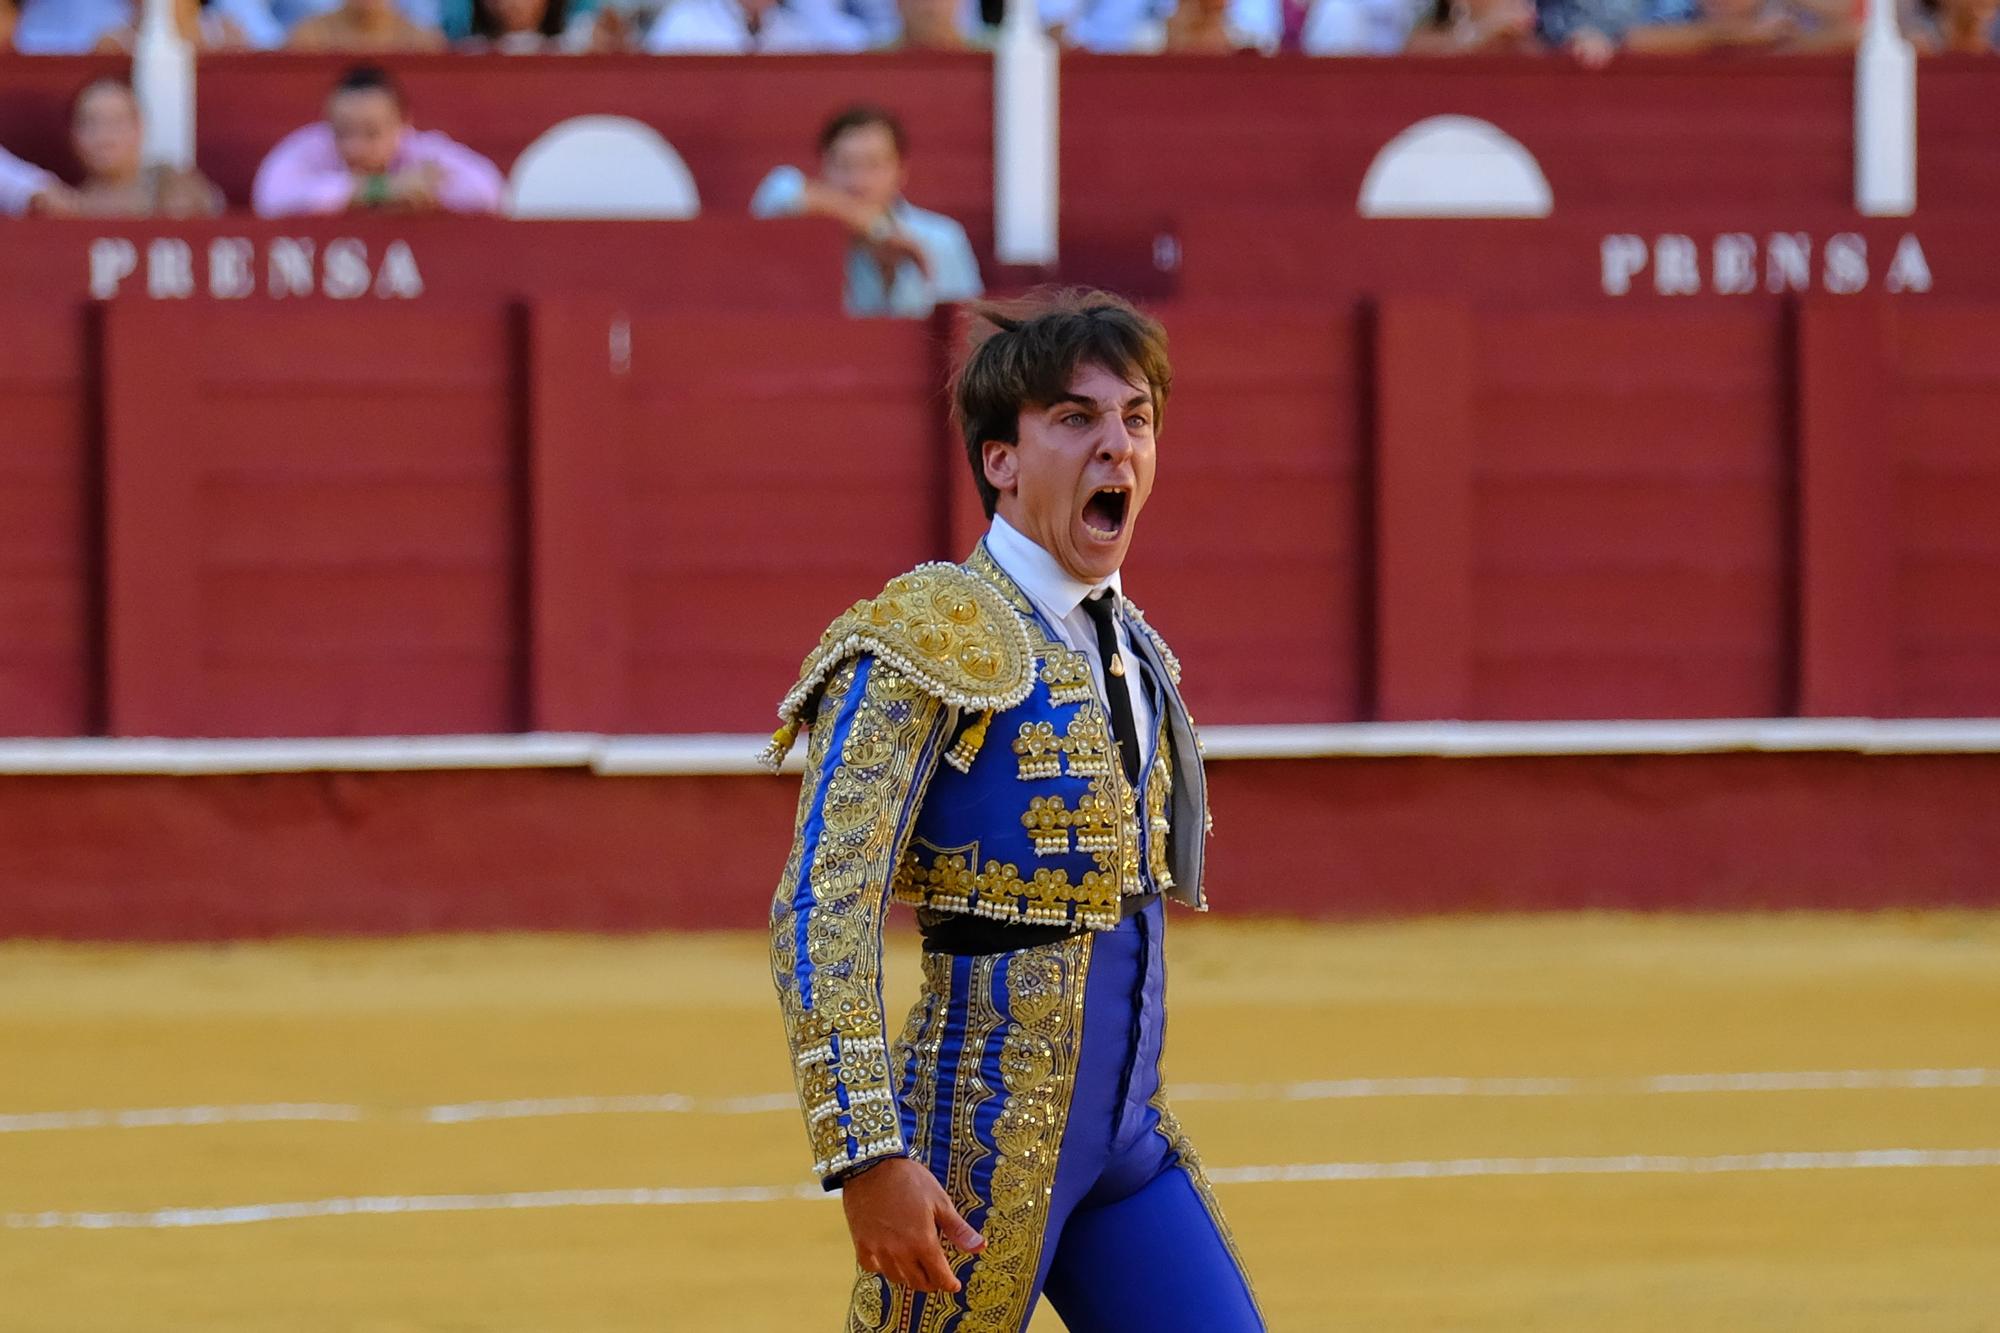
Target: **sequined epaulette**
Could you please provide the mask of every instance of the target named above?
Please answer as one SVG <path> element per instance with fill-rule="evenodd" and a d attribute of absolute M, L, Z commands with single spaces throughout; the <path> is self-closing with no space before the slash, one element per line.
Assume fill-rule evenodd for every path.
<path fill-rule="evenodd" d="M 958 565 L 934 561 L 896 578 L 876 597 L 859 601 L 832 623 L 803 664 L 798 680 L 778 706 L 781 727 L 759 759 L 774 770 L 791 748 L 807 706 L 840 663 L 861 654 L 872 655 L 939 700 L 963 710 L 988 713 L 1016 706 L 1026 698 L 1034 681 L 1034 653 L 1024 622 L 990 583 Z"/>

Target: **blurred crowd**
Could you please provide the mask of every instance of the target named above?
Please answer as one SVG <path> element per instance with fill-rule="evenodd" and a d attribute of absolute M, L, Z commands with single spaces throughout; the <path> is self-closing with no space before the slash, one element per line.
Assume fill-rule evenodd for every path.
<path fill-rule="evenodd" d="M 1851 47 L 1857 38 L 1864 0 L 1039 0 L 1042 21 L 1069 47 L 1100 53 L 1302 53 L 1322 56 L 1560 51 L 1594 68 L 1608 63 L 1618 51 L 1673 53 L 1733 49 L 1809 51 Z M 1003 0 L 174 0 L 182 33 L 204 50 L 335 50 L 360 55 L 450 50 L 523 54 L 635 51 L 668 54 L 804 53 L 976 49 L 991 45 Z M 135 41 L 136 0 L 0 0 L 0 46 L 31 54 L 129 51 Z M 1904 31 L 1923 52 L 1994 52 L 2000 0 L 1897 0 Z"/>

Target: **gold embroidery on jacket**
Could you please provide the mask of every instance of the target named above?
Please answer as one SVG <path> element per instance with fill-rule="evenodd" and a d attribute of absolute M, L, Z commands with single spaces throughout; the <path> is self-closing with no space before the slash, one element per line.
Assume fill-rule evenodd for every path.
<path fill-rule="evenodd" d="M 1045 780 L 1060 777 L 1062 756 L 1066 747 L 1065 740 L 1056 736 L 1051 721 L 1041 720 L 1022 723 L 1012 748 L 1018 759 L 1017 773 L 1021 780 Z"/>
<path fill-rule="evenodd" d="M 1066 869 L 1042 867 L 1025 879 L 1017 865 L 988 858 L 977 871 L 965 852 L 928 849 L 932 858 L 926 861 L 919 839 L 900 861 L 891 889 L 894 900 L 937 910 L 965 912 L 993 919 L 1055 924 L 1073 922 L 1095 929 L 1117 925 L 1121 896 L 1118 877 L 1103 871 L 1086 871 L 1080 885 L 1072 884 Z"/>
<path fill-rule="evenodd" d="M 827 628 L 779 706 L 780 728 L 759 758 L 774 771 L 793 743 L 802 713 L 841 664 L 862 655 L 872 656 L 944 704 L 972 712 L 1008 709 L 1026 698 L 1034 682 L 1034 658 L 1028 630 L 996 584 L 960 566 L 932 562 L 893 579 L 877 597 L 856 602 Z"/>
<path fill-rule="evenodd" d="M 1162 893 L 1170 892 L 1176 886 L 1171 867 L 1171 800 L 1174 776 L 1167 733 L 1164 723 L 1160 726 L 1155 749 L 1155 762 L 1147 790 L 1148 866 L 1155 884 Z"/>
<path fill-rule="evenodd" d="M 1084 702 L 1094 697 L 1094 684 L 1088 658 L 1084 654 L 1051 642 L 1046 646 L 1044 659 L 1039 672 L 1040 680 L 1048 686 L 1051 701 L 1059 705 Z"/>
<path fill-rule="evenodd" d="M 835 672 L 819 711 L 826 724 L 813 727 L 791 861 L 779 886 L 772 913 L 772 957 L 817 1175 L 905 1149 L 891 1083 L 880 993 L 882 887 L 895 866 L 904 811 L 915 806 L 934 766 L 942 704 L 879 660 L 870 670 L 837 761 L 819 793 L 813 779 L 827 770 L 832 723 L 855 686 L 856 668 L 851 662 Z M 796 904 L 804 828 L 817 798 L 822 804 L 822 830 L 809 868 L 810 904 Z M 805 961 L 796 958 L 796 912 L 805 910 Z M 811 962 L 810 1000 L 800 992 L 800 963 Z"/>

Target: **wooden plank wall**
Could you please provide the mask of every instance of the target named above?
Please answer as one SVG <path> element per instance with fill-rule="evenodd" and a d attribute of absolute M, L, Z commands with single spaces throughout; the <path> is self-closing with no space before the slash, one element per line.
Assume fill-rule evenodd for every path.
<path fill-rule="evenodd" d="M 32 427 L 7 457 L 12 522 L 0 550 L 0 724 L 9 734 L 308 735 L 549 730 L 757 731 L 822 624 L 914 562 L 960 556 L 981 527 L 939 389 L 955 334 L 948 322 L 848 322 L 836 316 L 725 315 L 561 302 L 495 307 L 126 301 L 14 361 L 0 382 L 9 428 Z M 1349 313 L 1190 307 L 1164 310 L 1178 365 L 1156 493 L 1127 586 L 1187 660 L 1191 705 L 1212 723 L 1388 719 L 2000 714 L 2000 461 L 1991 449 L 2000 385 L 1994 306 L 1823 300 L 1736 307 L 1485 306 L 1408 297 Z"/>
<path fill-rule="evenodd" d="M 98 471 L 95 389 L 96 312 L 73 307 L 58 311 L 0 305 L 0 428 L 0 735 L 63 735 L 94 732 L 102 727 L 99 554 Z"/>
<path fill-rule="evenodd" d="M 107 308 L 109 729 L 129 735 L 397 734 L 507 731 L 522 728 L 518 443 L 510 320 L 485 312 L 368 308 L 312 316 L 285 309 L 119 302 Z"/>

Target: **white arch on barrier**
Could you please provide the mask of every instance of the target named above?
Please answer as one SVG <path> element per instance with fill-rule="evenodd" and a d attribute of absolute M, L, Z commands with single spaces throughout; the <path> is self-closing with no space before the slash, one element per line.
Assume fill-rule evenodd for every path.
<path fill-rule="evenodd" d="M 701 202 L 694 178 L 676 149 L 650 126 L 626 116 L 590 115 L 566 119 L 542 134 L 519 155 L 509 175 L 507 214 L 518 218 L 685 219 L 699 215 Z"/>
<path fill-rule="evenodd" d="M 1376 156 L 1364 177 L 1356 207 L 1363 217 L 1546 217 L 1552 212 L 1553 193 L 1535 157 L 1519 142 L 1488 121 L 1460 115 L 1438 115 L 1421 120 L 1395 136 Z"/>

